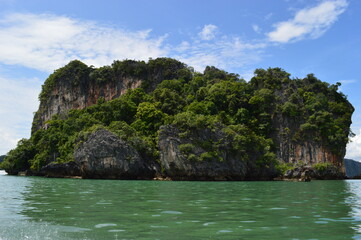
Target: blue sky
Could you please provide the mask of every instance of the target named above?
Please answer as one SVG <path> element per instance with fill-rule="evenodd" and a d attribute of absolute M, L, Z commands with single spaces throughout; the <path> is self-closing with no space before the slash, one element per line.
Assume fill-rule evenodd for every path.
<path fill-rule="evenodd" d="M 341 90 L 355 107 L 352 128 L 356 136 L 347 148 L 347 157 L 361 161 L 361 103 L 359 95 L 361 80 L 359 72 L 361 61 L 361 1 L 357 0 L 216 0 L 134 0 L 130 1 L 116 0 L 61 0 L 0 0 L 0 155 L 15 147 L 19 139 L 29 137 L 32 118 L 38 107 L 37 97 L 41 89 L 41 85 L 50 73 L 74 59 L 79 59 L 89 65 L 100 66 L 112 64 L 113 60 L 131 59 L 142 60 L 164 56 L 176 58 L 202 72 L 206 65 L 212 65 L 230 72 L 238 73 L 242 78 L 251 79 L 255 68 L 281 67 L 295 77 L 303 78 L 309 73 L 314 73 L 319 79 L 331 83 L 342 82 Z"/>

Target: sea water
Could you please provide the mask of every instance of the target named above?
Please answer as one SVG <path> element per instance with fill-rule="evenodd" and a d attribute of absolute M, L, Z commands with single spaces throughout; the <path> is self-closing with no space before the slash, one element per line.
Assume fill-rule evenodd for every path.
<path fill-rule="evenodd" d="M 354 180 L 338 181 L 284 182 L 198 182 L 93 180 L 71 179 L 52 179 L 48 178 L 7 176 L 2 170 L 0 174 L 0 240 L 41 239 L 95 239 L 229 239 L 361 239 L 361 181 Z"/>

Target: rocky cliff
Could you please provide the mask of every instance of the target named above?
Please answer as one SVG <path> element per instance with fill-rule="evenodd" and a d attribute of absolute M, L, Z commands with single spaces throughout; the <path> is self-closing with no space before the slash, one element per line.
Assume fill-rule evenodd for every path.
<path fill-rule="evenodd" d="M 105 101 L 109 101 L 117 98 L 123 94 L 129 89 L 134 89 L 142 86 L 148 92 L 154 90 L 157 85 L 165 79 L 172 79 L 182 76 L 182 70 L 187 71 L 186 65 L 175 60 L 166 58 L 158 58 L 160 59 L 150 60 L 147 65 L 145 62 L 128 60 L 124 61 L 115 61 L 112 66 L 108 66 L 97 69 L 90 67 L 79 61 L 75 60 L 71 62 L 67 65 L 57 70 L 47 79 L 42 87 L 42 92 L 39 97 L 40 103 L 39 109 L 34 116 L 32 131 L 33 133 L 37 130 L 46 127 L 46 122 L 50 120 L 54 115 L 65 117 L 71 109 L 82 109 L 96 104 L 98 100 Z"/>
<path fill-rule="evenodd" d="M 338 91 L 339 83 L 331 84 L 320 81 L 311 74 L 302 79 L 291 79 L 289 74 L 279 68 L 257 69 L 253 78 L 248 83 L 235 74 L 225 72 L 214 67 L 207 67 L 203 73 L 198 73 L 175 59 L 161 58 L 147 62 L 131 61 L 115 61 L 112 65 L 99 68 L 89 67 L 79 61 L 73 61 L 51 74 L 42 87 L 39 110 L 35 113 L 31 139 L 20 141 L 17 148 L 9 152 L 1 166 L 13 175 L 25 170 L 29 174 L 52 176 L 80 176 L 85 178 L 136 179 L 167 178 L 178 180 L 269 180 L 276 177 L 295 178 L 339 179 L 345 176 L 343 161 L 350 131 L 351 117 L 354 109 L 343 94 Z"/>
<path fill-rule="evenodd" d="M 325 173 L 325 178 L 341 178 L 346 175 L 343 161 L 346 151 L 346 144 L 350 133 L 351 117 L 354 108 L 346 99 L 342 93 L 337 93 L 339 83 L 332 85 L 319 81 L 313 74 L 309 74 L 306 78 L 290 82 L 288 73 L 278 71 L 274 68 L 273 72 L 266 72 L 263 70 L 259 70 L 259 74 L 251 80 L 255 87 L 261 91 L 268 89 L 273 89 L 269 94 L 271 100 L 268 106 L 272 128 L 270 135 L 275 144 L 275 151 L 278 159 L 282 159 L 283 162 L 295 165 L 302 165 L 307 169 L 314 165 L 329 163 L 336 167 L 333 171 L 334 173 Z M 322 179 L 322 174 L 316 173 L 317 178 Z M 273 77 L 278 74 L 277 78 Z"/>
<path fill-rule="evenodd" d="M 159 136 L 160 162 L 164 175 L 173 179 L 184 180 L 251 180 L 255 179 L 262 180 L 270 180 L 278 175 L 274 165 L 264 166 L 255 166 L 253 158 L 258 154 L 255 152 L 249 157 L 244 157 L 245 153 L 234 151 L 232 144 L 235 139 L 227 135 L 221 126 L 211 129 L 207 128 L 194 130 L 186 137 L 181 137 L 181 131 L 175 126 L 168 125 L 161 127 Z M 215 143 L 211 146 L 204 144 L 208 142 Z"/>
<path fill-rule="evenodd" d="M 141 157 L 140 153 L 126 142 L 109 131 L 103 129 L 99 129 L 88 136 L 86 140 L 77 148 L 74 154 L 75 163 L 79 166 L 81 176 L 85 178 L 96 178 L 119 179 L 153 179 L 158 171 L 159 173 L 159 165 L 155 162 Z"/>

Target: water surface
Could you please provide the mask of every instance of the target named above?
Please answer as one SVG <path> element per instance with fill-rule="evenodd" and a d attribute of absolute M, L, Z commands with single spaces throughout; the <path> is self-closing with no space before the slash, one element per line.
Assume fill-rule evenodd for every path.
<path fill-rule="evenodd" d="M 288 182 L 183 182 L 137 181 L 58 179 L 7 176 L 1 171 L 0 176 L 1 191 L 0 204 L 0 240 L 37 239 L 188 239 L 361 239 L 361 181 L 354 180 L 342 181 L 313 181 L 308 183 Z"/>

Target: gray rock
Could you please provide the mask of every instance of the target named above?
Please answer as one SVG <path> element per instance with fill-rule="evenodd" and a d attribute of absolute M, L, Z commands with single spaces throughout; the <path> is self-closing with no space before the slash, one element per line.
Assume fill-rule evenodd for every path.
<path fill-rule="evenodd" d="M 151 179 L 155 176 L 157 168 L 156 163 L 142 158 L 136 149 L 135 149 L 116 135 L 104 129 L 100 129 L 92 133 L 91 133 L 86 141 L 81 144 L 76 150 L 74 154 L 75 162 L 79 165 L 81 176 L 84 178 L 121 179 Z"/>
<path fill-rule="evenodd" d="M 79 166 L 77 163 L 73 162 L 69 162 L 67 163 L 51 163 L 45 166 L 41 169 L 37 175 L 40 175 L 48 177 L 72 177 L 79 176 L 81 175 Z"/>
<path fill-rule="evenodd" d="M 199 159 L 187 159 L 186 155 L 180 151 L 180 145 L 183 144 L 189 143 L 190 139 L 183 139 L 179 137 L 179 131 L 176 127 L 169 125 L 161 127 L 159 138 L 160 160 L 164 175 L 169 177 L 174 180 L 244 180 L 247 173 L 247 164 L 239 159 L 241 159 L 238 155 L 227 150 L 227 146 L 223 146 L 218 152 L 222 160 L 216 158 L 205 161 L 199 161 Z M 220 130 L 212 132 L 208 129 L 203 129 L 192 135 L 193 142 L 202 141 L 205 139 L 211 139 L 215 142 L 218 138 L 219 142 L 223 134 Z M 206 151 L 200 147 L 196 147 L 193 152 L 198 156 Z"/>
<path fill-rule="evenodd" d="M 303 181 L 307 181 L 310 179 L 328 180 L 335 179 L 343 179 L 344 177 L 343 173 L 335 166 L 330 166 L 325 169 L 321 170 L 314 169 L 314 168 L 310 166 L 305 165 L 303 166 L 299 166 L 292 169 L 286 171 L 286 172 L 283 176 L 283 178 L 288 179 L 300 179 Z"/>

